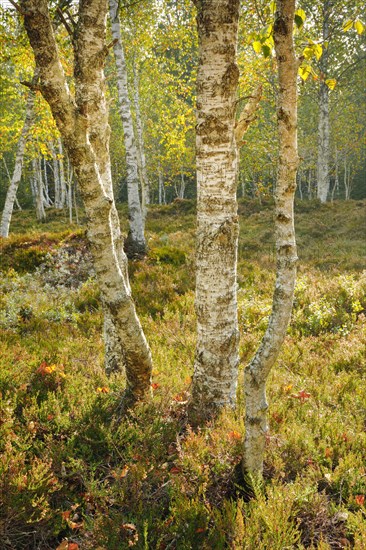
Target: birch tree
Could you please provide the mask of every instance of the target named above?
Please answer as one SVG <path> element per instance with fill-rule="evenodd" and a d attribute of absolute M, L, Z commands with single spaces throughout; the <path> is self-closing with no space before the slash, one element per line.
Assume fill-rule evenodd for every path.
<path fill-rule="evenodd" d="M 146 163 L 145 147 L 143 135 L 143 126 L 140 107 L 139 77 L 138 68 L 135 61 L 133 64 L 134 86 L 134 101 L 136 122 L 137 144 L 137 155 L 139 167 L 141 186 L 141 199 L 143 216 L 146 217 L 147 207 L 150 203 L 150 183 L 148 177 Z"/>
<path fill-rule="evenodd" d="M 239 71 L 236 62 L 239 10 L 239 0 L 195 0 L 199 43 L 199 65 L 197 79 L 197 115 L 196 138 L 197 184 L 196 288 L 197 342 L 189 414 L 193 423 L 199 423 L 212 416 L 223 407 L 235 405 L 239 357 L 238 349 L 239 337 L 237 314 L 237 244 L 239 231 L 236 199 L 237 181 L 237 146 L 253 117 L 259 98 L 259 92 L 253 100 L 248 103 L 239 121 L 235 123 Z"/>
<path fill-rule="evenodd" d="M 17 192 L 21 178 L 23 165 L 24 155 L 28 134 L 34 118 L 34 113 L 35 91 L 31 89 L 29 92 L 26 107 L 25 120 L 17 146 L 14 169 L 9 186 L 6 197 L 1 220 L 0 235 L 6 238 L 9 236 L 9 231 L 11 219 Z M 35 86 L 38 76 L 36 72 L 32 81 L 34 86 Z"/>
<path fill-rule="evenodd" d="M 138 153 L 135 140 L 132 115 L 128 89 L 128 80 L 127 69 L 121 35 L 119 12 L 119 2 L 116 0 L 109 0 L 109 5 L 112 35 L 114 40 L 113 47 L 116 63 L 117 71 L 117 83 L 119 102 L 119 110 L 123 126 L 126 155 L 127 175 L 127 190 L 128 200 L 129 222 L 130 230 L 125 244 L 125 248 L 129 257 L 135 257 L 144 256 L 146 252 L 146 243 L 144 233 L 144 217 L 140 202 L 139 189 Z"/>
<path fill-rule="evenodd" d="M 329 162 L 330 160 L 330 129 L 329 106 L 329 88 L 326 83 L 329 67 L 329 54 L 328 50 L 329 30 L 329 21 L 331 5 L 330 0 L 326 0 L 322 6 L 322 39 L 324 45 L 322 55 L 319 62 L 319 67 L 322 77 L 319 87 L 319 109 L 318 132 L 318 147 L 317 170 L 317 196 L 322 203 L 326 202 L 328 196 L 330 184 Z"/>
<path fill-rule="evenodd" d="M 238 224 L 236 192 L 237 153 L 234 132 L 236 95 L 239 73 L 236 62 L 239 9 L 239 0 L 194 0 L 197 10 L 197 25 L 199 41 L 199 65 L 197 77 L 197 112 L 196 141 L 197 183 L 196 285 L 197 343 L 190 406 L 190 415 L 193 421 L 198 422 L 208 418 L 223 406 L 235 405 L 239 358 L 238 351 L 239 335 L 237 313 L 236 272 Z"/>
<path fill-rule="evenodd" d="M 113 337 L 123 351 L 118 356 L 120 369 L 123 365 L 126 370 L 127 385 L 123 402 L 126 407 L 146 395 L 150 387 L 152 362 L 150 350 L 135 310 L 128 278 L 127 261 L 123 248 L 123 239 L 113 195 L 109 153 L 109 138 L 108 109 L 105 94 L 104 64 L 108 49 L 105 42 L 107 9 L 107 0 L 80 0 L 76 26 L 72 36 L 75 62 L 74 71 L 75 97 L 71 93 L 59 57 L 47 0 L 20 0 L 20 7 L 28 37 L 35 56 L 40 78 L 39 88 L 50 107 L 61 135 L 65 149 L 72 164 L 84 204 L 87 221 L 87 232 L 104 307 L 108 316 L 108 323 L 113 325 Z"/>
<path fill-rule="evenodd" d="M 299 62 L 295 54 L 293 39 L 293 28 L 295 8 L 295 0 L 278 0 L 273 30 L 278 71 L 279 89 L 277 109 L 277 118 L 279 137 L 279 159 L 275 197 L 275 218 L 277 269 L 272 311 L 266 332 L 254 357 L 245 370 L 245 393 L 246 401 L 244 455 L 242 465 L 244 474 L 261 475 L 263 468 L 263 459 L 266 435 L 268 431 L 267 416 L 266 380 L 277 358 L 285 336 L 291 313 L 296 276 L 297 255 L 295 238 L 293 206 L 296 183 L 296 174 L 299 161 L 297 150 L 297 77 Z"/>

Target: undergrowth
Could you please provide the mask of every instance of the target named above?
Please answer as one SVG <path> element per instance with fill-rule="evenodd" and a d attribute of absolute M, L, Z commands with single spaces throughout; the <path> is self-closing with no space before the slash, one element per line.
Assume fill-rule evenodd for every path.
<path fill-rule="evenodd" d="M 323 207 L 313 204 L 298 205 L 297 219 L 300 263 L 292 320 L 283 349 L 268 383 L 270 431 L 267 439 L 264 481 L 254 486 L 254 498 L 247 500 L 237 473 L 244 430 L 244 404 L 241 372 L 236 411 L 226 411 L 217 422 L 195 432 L 186 427 L 186 404 L 189 394 L 195 348 L 194 281 L 194 204 L 187 201 L 152 210 L 147 226 L 150 253 L 146 260 L 130 264 L 131 281 L 138 310 L 154 356 L 153 400 L 138 407 L 129 417 L 120 418 L 117 411 L 124 384 L 123 372 L 106 377 L 103 367 L 102 316 L 98 290 L 82 228 L 66 229 L 57 217 L 37 230 L 17 212 L 14 216 L 17 233 L 1 243 L 0 384 L 0 547 L 6 550 L 45 549 L 77 550 L 161 549 L 243 549 L 254 550 L 366 548 L 366 430 L 365 349 L 366 279 L 361 267 L 364 202 L 338 203 Z M 275 268 L 270 204 L 241 203 L 241 230 L 238 275 L 241 366 L 249 361 L 265 329 L 270 311 Z"/>

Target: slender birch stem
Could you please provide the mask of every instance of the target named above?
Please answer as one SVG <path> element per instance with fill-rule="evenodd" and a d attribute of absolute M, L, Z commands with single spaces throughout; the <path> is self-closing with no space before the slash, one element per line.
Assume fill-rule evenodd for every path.
<path fill-rule="evenodd" d="M 275 196 L 276 205 L 275 210 L 277 269 L 272 311 L 266 332 L 254 357 L 245 370 L 245 388 L 246 404 L 244 454 L 242 465 L 244 474 L 261 475 L 263 468 L 263 460 L 266 435 L 268 431 L 267 416 L 266 381 L 270 371 L 277 358 L 284 339 L 291 314 L 296 275 L 296 267 L 297 257 L 294 226 L 293 204 L 296 187 L 296 174 L 299 161 L 297 150 L 297 90 L 296 86 L 298 65 L 294 50 L 293 39 L 293 28 L 295 5 L 295 0 L 278 0 L 274 26 L 274 38 L 278 67 L 279 89 L 277 115 L 280 149 L 276 191 Z"/>
<path fill-rule="evenodd" d="M 25 148 L 29 130 L 33 122 L 34 114 L 34 110 L 35 94 L 34 90 L 30 89 L 27 100 L 25 120 L 24 123 L 17 147 L 15 162 L 13 173 L 7 193 L 4 206 L 1 220 L 0 233 L 1 236 L 7 238 L 9 235 L 10 224 L 17 192 L 21 178 Z M 35 84 L 38 78 L 38 74 L 36 71 L 31 83 Z"/>
<path fill-rule="evenodd" d="M 125 249 L 130 257 L 135 257 L 144 256 L 146 252 L 146 243 L 144 233 L 144 218 L 140 203 L 139 190 L 138 164 L 137 151 L 134 134 L 130 101 L 128 91 L 127 69 L 121 36 L 120 21 L 118 11 L 120 3 L 116 0 L 109 0 L 110 15 L 112 35 L 114 40 L 113 47 L 116 62 L 117 72 L 117 84 L 119 100 L 119 106 L 120 114 L 123 126 L 126 155 L 128 203 L 130 230 L 125 245 Z"/>
<path fill-rule="evenodd" d="M 330 152 L 330 126 L 329 103 L 329 89 L 325 82 L 326 76 L 328 71 L 329 57 L 327 43 L 329 36 L 329 18 L 331 6 L 330 0 L 325 0 L 323 7 L 323 44 L 324 42 L 323 52 L 319 64 L 320 71 L 323 76 L 319 84 L 319 96 L 318 94 L 319 106 L 318 137 L 317 181 L 317 197 L 323 203 L 327 201 L 330 184 L 329 166 Z"/>

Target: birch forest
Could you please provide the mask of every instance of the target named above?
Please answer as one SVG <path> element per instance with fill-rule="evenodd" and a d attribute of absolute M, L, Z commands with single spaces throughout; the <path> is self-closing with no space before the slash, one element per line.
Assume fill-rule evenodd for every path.
<path fill-rule="evenodd" d="M 366 21 L 363 2 L 353 0 L 0 0 L 0 548 L 6 550 L 306 550 L 366 549 Z"/>

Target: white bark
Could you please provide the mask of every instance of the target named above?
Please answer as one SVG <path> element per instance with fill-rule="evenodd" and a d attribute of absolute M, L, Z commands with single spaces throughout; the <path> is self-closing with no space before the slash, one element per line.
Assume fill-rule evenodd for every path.
<path fill-rule="evenodd" d="M 65 205 L 66 201 L 66 187 L 65 174 L 63 157 L 63 153 L 62 142 L 61 138 L 58 138 L 57 142 L 58 150 L 58 162 L 59 166 L 60 188 L 60 202 L 62 206 L 61 205 L 62 209 Z"/>
<path fill-rule="evenodd" d="M 135 62 L 133 66 L 134 78 L 134 101 L 136 120 L 137 150 L 141 184 L 142 208 L 144 218 L 146 217 L 147 207 L 150 203 L 150 184 L 147 173 L 145 149 L 143 135 L 143 127 L 140 108 L 139 80 L 138 69 Z"/>
<path fill-rule="evenodd" d="M 62 137 L 64 145 L 74 169 L 84 203 L 87 222 L 87 232 L 104 307 L 106 308 L 123 351 L 123 356 L 119 358 L 119 365 L 126 368 L 127 385 L 124 403 L 127 405 L 145 396 L 150 388 L 152 362 L 151 354 L 134 307 L 128 277 L 126 256 L 123 250 L 123 241 L 113 195 L 109 154 L 109 137 L 108 110 L 105 94 L 105 82 L 103 69 L 107 48 L 105 42 L 107 7 L 106 0 L 83 0 L 79 6 L 79 15 L 74 40 L 75 68 L 75 99 L 71 96 L 59 58 L 48 9 L 48 0 L 21 0 L 20 5 L 24 14 L 25 27 L 40 71 L 41 91 L 50 107 Z"/>
<path fill-rule="evenodd" d="M 9 185 L 11 184 L 12 178 L 9 172 L 9 170 L 4 156 L 3 158 L 2 158 L 5 170 L 9 181 Z M 22 210 L 22 208 L 18 200 L 17 195 L 15 198 L 14 204 L 17 206 L 18 210 Z"/>
<path fill-rule="evenodd" d="M 279 159 L 277 183 L 275 198 L 276 202 L 275 219 L 276 235 L 277 269 L 272 311 L 266 332 L 254 357 L 245 370 L 245 388 L 246 404 L 244 454 L 242 466 L 244 474 L 261 475 L 263 468 L 263 459 L 266 434 L 268 430 L 267 417 L 266 381 L 270 371 L 277 358 L 285 336 L 292 309 L 293 295 L 295 285 L 297 256 L 295 239 L 293 205 L 296 186 L 296 173 L 299 161 L 297 150 L 297 90 L 296 85 L 298 65 L 293 46 L 293 28 L 295 5 L 295 0 L 278 0 L 274 26 L 274 38 L 278 68 L 279 88 L 277 111 L 279 138 Z"/>
<path fill-rule="evenodd" d="M 111 24 L 112 36 L 114 40 L 113 47 L 117 70 L 117 84 L 119 100 L 119 109 L 124 131 L 124 138 L 126 154 L 127 176 L 127 184 L 129 219 L 130 229 L 125 245 L 125 249 L 130 257 L 134 257 L 143 256 L 146 252 L 146 243 L 144 233 L 144 218 L 140 202 L 139 192 L 138 162 L 136 145 L 134 135 L 132 114 L 128 91 L 128 86 L 127 69 L 121 36 L 120 21 L 118 12 L 119 4 L 118 0 L 109 0 L 109 5 Z"/>
<path fill-rule="evenodd" d="M 318 148 L 317 171 L 317 197 L 323 203 L 327 202 L 330 184 L 329 166 L 330 152 L 330 129 L 329 106 L 329 89 L 325 82 L 328 70 L 328 48 L 324 45 L 328 42 L 329 36 L 329 22 L 330 0 L 325 0 L 323 7 L 323 52 L 319 64 L 320 72 L 322 76 L 319 87 L 319 111 L 318 134 Z"/>
<path fill-rule="evenodd" d="M 17 192 L 21 178 L 25 148 L 29 130 L 32 124 L 34 116 L 34 108 L 35 94 L 33 90 L 30 90 L 27 101 L 25 119 L 20 138 L 18 142 L 13 173 L 6 197 L 1 220 L 0 233 L 1 236 L 7 238 L 9 234 L 10 223 Z M 36 72 L 33 81 L 33 85 L 35 84 L 38 77 Z"/>
<path fill-rule="evenodd" d="M 158 171 L 158 201 L 159 205 L 164 204 L 166 204 L 165 189 L 163 175 L 160 163 L 159 162 Z"/>
<path fill-rule="evenodd" d="M 196 137 L 197 183 L 196 300 L 197 326 L 197 344 L 189 412 L 192 423 L 200 423 L 216 413 L 223 407 L 235 405 L 239 357 L 238 350 L 239 336 L 237 316 L 237 287 L 236 276 L 238 225 L 236 193 L 237 159 L 237 150 L 234 133 L 237 85 L 239 73 L 236 61 L 237 39 L 239 12 L 239 0 L 196 0 L 199 43 L 199 63 L 197 79 L 197 115 Z"/>
<path fill-rule="evenodd" d="M 54 181 L 54 188 L 55 194 L 54 205 L 56 209 L 62 209 L 63 205 L 61 199 L 61 185 L 60 178 L 59 165 L 55 148 L 53 143 L 50 145 L 52 156 L 53 175 Z"/>
<path fill-rule="evenodd" d="M 36 217 L 38 221 L 43 221 L 46 217 L 46 215 L 44 206 L 43 185 L 40 175 L 39 163 L 37 159 L 32 159 L 32 174 L 34 195 L 36 212 Z"/>

